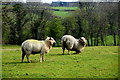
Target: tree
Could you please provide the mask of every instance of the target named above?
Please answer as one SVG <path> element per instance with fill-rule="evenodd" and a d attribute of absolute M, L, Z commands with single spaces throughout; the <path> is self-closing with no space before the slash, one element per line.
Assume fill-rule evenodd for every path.
<path fill-rule="evenodd" d="M 115 46 L 117 45 L 117 41 L 118 29 L 118 3 L 108 3 L 107 5 L 109 6 L 106 6 L 108 10 L 107 11 L 108 14 L 107 15 L 109 23 L 109 29 L 110 33 L 113 37 L 114 41 L 113 39 L 114 43 L 114 47 Z"/>
<path fill-rule="evenodd" d="M 74 13 L 75 15 L 74 14 L 76 21 L 76 31 L 77 33 L 76 38 L 78 36 L 82 36 L 86 37 L 87 41 L 88 41 L 88 45 L 93 45 L 94 30 L 95 24 L 94 26 L 95 21 L 94 12 L 94 8 L 95 4 L 93 3 L 83 2 L 79 2 L 79 10 L 78 10 Z M 90 43 L 89 41 L 90 39 Z"/>
<path fill-rule="evenodd" d="M 118 3 L 93 3 L 79 2 L 79 4 L 80 10 L 76 12 L 75 17 L 77 21 L 76 23 L 78 24 L 76 28 L 77 29 L 76 32 L 78 31 L 80 33 L 76 33 L 79 34 L 76 36 L 81 35 L 86 36 L 88 41 L 88 44 L 92 46 L 93 45 L 97 46 L 100 45 L 106 45 L 105 42 L 105 38 L 111 34 L 113 35 L 114 39 L 114 45 L 116 45 L 116 35 L 119 33 L 117 33 L 118 28 L 117 24 L 118 24 L 117 18 L 118 14 L 117 10 L 117 6 L 116 4 Z M 89 41 L 90 39 L 90 43 Z M 109 32 L 111 33 L 108 33 Z"/>
<path fill-rule="evenodd" d="M 65 34 L 73 35 L 73 32 L 72 32 L 75 28 L 75 21 L 74 17 L 67 17 L 62 20 L 62 24 L 65 28 L 65 33 L 63 34 L 67 35 Z"/>
<path fill-rule="evenodd" d="M 41 2 L 40 5 L 37 3 L 24 4 L 22 3 L 15 3 L 13 6 L 13 4 L 11 5 L 9 4 L 4 7 L 3 7 L 2 11 L 3 10 L 2 16 L 3 22 L 2 21 L 3 27 L 3 32 L 4 38 L 3 36 L 4 40 L 2 41 L 6 40 L 5 44 L 6 43 L 13 44 L 21 44 L 24 40 L 29 38 L 38 39 L 45 39 L 46 35 L 45 32 L 46 22 L 52 18 L 51 14 L 48 10 L 48 8 L 44 6 L 45 7 L 41 6 Z"/>
<path fill-rule="evenodd" d="M 32 38 L 37 39 L 45 39 L 46 35 L 45 33 L 45 29 L 47 26 L 46 27 L 46 22 L 51 19 L 52 14 L 49 12 L 49 8 L 48 7 L 43 5 L 40 3 L 28 3 L 27 6 L 30 10 L 30 16 L 31 14 L 30 18 L 31 18 L 29 25 L 30 23 L 31 28 Z"/>
<path fill-rule="evenodd" d="M 2 8 L 2 32 L 3 30 L 2 35 L 3 36 L 2 39 L 3 39 L 2 42 L 3 43 L 9 43 L 9 37 L 8 36 L 10 31 L 9 30 L 9 24 L 11 23 L 9 23 L 12 19 L 11 20 L 9 16 L 8 15 L 8 11 L 9 7 L 7 6 L 11 3 L 3 3 L 7 5 L 3 7 Z"/>
<path fill-rule="evenodd" d="M 15 23 L 14 28 L 16 29 L 13 29 L 17 31 L 16 32 L 15 34 L 18 36 L 16 36 L 17 40 L 17 42 L 15 43 L 20 44 L 23 42 L 23 28 L 24 26 L 28 21 L 29 20 L 31 19 L 29 17 L 25 17 L 27 16 L 27 12 L 23 5 L 21 4 L 15 4 L 13 7 L 13 12 L 15 16 Z M 12 33 L 12 32 L 11 31 L 11 33 Z"/>
<path fill-rule="evenodd" d="M 48 28 L 47 26 L 46 30 L 47 36 L 53 37 L 57 42 L 57 46 L 60 46 L 60 42 L 62 35 L 63 37 L 64 32 L 64 28 L 60 19 L 58 18 L 56 18 L 52 20 L 48 22 L 47 23 Z"/>
<path fill-rule="evenodd" d="M 6 35 L 5 31 L 7 31 L 4 29 L 8 29 L 7 32 L 8 37 L 7 37 L 9 42 L 7 43 L 12 44 L 21 44 L 23 40 L 23 31 L 22 33 L 24 25 L 28 22 L 29 18 L 25 17 L 27 16 L 27 13 L 24 6 L 21 4 L 17 3 L 14 5 L 13 6 L 7 5 L 5 7 L 4 6 L 2 10 L 3 10 L 2 16 L 3 22 L 3 28 L 4 26 L 3 30 L 4 28 L 3 33 L 4 34 Z M 7 7 L 9 6 L 9 8 Z"/>

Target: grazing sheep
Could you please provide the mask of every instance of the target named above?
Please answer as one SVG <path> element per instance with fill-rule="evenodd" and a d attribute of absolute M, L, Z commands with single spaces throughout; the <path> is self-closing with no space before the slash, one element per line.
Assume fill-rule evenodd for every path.
<path fill-rule="evenodd" d="M 36 54 L 40 53 L 40 62 L 44 61 L 44 53 L 48 53 L 49 51 L 49 49 L 51 49 L 53 44 L 56 42 L 52 37 L 48 37 L 44 40 L 46 41 L 40 41 L 32 39 L 25 40 L 22 44 L 22 63 L 24 59 L 25 54 L 29 63 L 30 61 L 29 57 L 30 55 L 31 54 Z"/>
<path fill-rule="evenodd" d="M 68 54 L 70 54 L 70 51 L 76 51 L 75 55 L 76 54 L 79 54 L 82 50 L 83 52 L 84 47 L 85 48 L 87 41 L 84 37 L 80 37 L 79 39 L 75 39 L 73 36 L 69 35 L 64 35 L 61 40 L 62 45 L 63 53 L 64 54 L 65 47 L 68 51 Z"/>

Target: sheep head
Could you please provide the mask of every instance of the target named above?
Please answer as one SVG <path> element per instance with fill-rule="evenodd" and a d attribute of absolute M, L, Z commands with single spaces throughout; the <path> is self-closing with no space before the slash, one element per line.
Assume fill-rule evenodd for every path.
<path fill-rule="evenodd" d="M 57 42 L 51 37 L 47 37 L 45 41 L 50 47 L 51 44 L 51 46 L 55 43 Z"/>
<path fill-rule="evenodd" d="M 51 45 L 52 45 L 57 42 L 51 37 L 49 39 Z"/>
<path fill-rule="evenodd" d="M 80 42 L 83 46 L 87 44 L 87 40 L 83 37 L 80 37 L 79 40 Z"/>

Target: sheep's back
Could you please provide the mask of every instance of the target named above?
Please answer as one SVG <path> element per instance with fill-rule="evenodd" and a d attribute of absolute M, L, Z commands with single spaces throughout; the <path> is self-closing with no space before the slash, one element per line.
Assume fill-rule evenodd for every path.
<path fill-rule="evenodd" d="M 73 42 L 77 40 L 73 37 L 74 36 L 69 35 L 65 35 L 62 37 L 62 41 L 68 41 Z"/>
<path fill-rule="evenodd" d="M 22 46 L 25 51 L 36 52 L 40 52 L 41 49 L 44 44 L 44 43 L 45 42 L 41 41 L 30 39 L 31 40 L 27 40 L 22 43 Z"/>
<path fill-rule="evenodd" d="M 66 36 L 63 36 L 61 40 L 63 45 L 64 42 L 64 46 L 65 44 L 67 49 L 71 49 L 75 46 L 77 45 L 74 45 L 78 43 L 77 42 L 75 38 L 73 36 L 69 35 L 64 35 Z"/>

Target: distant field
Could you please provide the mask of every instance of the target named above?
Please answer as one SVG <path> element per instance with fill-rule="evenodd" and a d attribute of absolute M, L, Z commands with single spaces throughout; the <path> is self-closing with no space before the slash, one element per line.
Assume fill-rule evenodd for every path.
<path fill-rule="evenodd" d="M 53 11 L 53 15 L 57 16 L 62 17 L 62 18 L 67 17 L 71 15 L 71 12 L 59 11 Z"/>
<path fill-rule="evenodd" d="M 71 16 L 73 11 L 68 11 L 70 12 L 66 11 L 53 11 L 53 14 L 60 17 L 64 18 L 65 17 Z M 53 9 L 66 10 L 75 10 L 79 8 L 77 7 L 50 7 Z"/>
<path fill-rule="evenodd" d="M 10 45 L 5 46 L 1 47 L 3 48 L 2 53 L 2 77 L 5 78 L 117 78 L 118 76 L 118 46 L 100 46 L 86 47 L 84 51 L 80 54 L 79 55 L 75 55 L 71 54 L 72 55 L 67 55 L 67 50 L 65 54 L 66 55 L 60 55 L 62 54 L 62 50 L 61 47 L 52 47 L 54 48 L 49 51 L 51 52 L 45 55 L 45 59 L 46 61 L 42 63 L 39 63 L 39 54 L 33 55 L 30 56 L 31 60 L 32 60 L 31 63 L 27 63 L 26 56 L 24 63 L 21 63 L 21 55 L 20 46 Z M 70 52 L 73 53 L 75 52 Z"/>
<path fill-rule="evenodd" d="M 66 10 L 66 9 L 69 10 L 75 10 L 79 8 L 77 7 L 52 7 L 50 8 L 55 9 Z"/>

